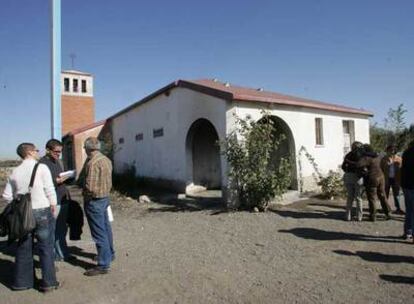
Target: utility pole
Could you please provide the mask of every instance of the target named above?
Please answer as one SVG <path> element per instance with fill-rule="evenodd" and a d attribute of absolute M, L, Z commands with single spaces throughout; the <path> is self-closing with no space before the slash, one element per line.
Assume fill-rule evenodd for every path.
<path fill-rule="evenodd" d="M 61 0 L 50 0 L 51 14 L 51 137 L 60 140 L 62 136 L 61 131 L 61 61 Z"/>

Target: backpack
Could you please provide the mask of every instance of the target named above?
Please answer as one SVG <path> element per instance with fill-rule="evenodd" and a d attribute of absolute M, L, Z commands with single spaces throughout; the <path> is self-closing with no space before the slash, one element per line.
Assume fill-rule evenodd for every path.
<path fill-rule="evenodd" d="M 25 237 L 28 234 L 35 229 L 36 225 L 36 221 L 34 217 L 31 200 L 31 190 L 33 186 L 38 165 L 36 164 L 32 172 L 28 193 L 23 194 L 19 194 L 5 209 L 0 217 L 1 219 L 2 217 L 0 226 L 5 227 L 0 229 L 5 233 L 7 233 L 9 242 Z"/>

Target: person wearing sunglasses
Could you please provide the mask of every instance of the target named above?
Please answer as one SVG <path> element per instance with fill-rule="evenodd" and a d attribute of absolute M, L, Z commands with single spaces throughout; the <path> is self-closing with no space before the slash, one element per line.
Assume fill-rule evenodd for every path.
<path fill-rule="evenodd" d="M 67 177 L 60 177 L 60 173 L 63 172 L 63 166 L 60 158 L 62 153 L 63 143 L 56 139 L 49 139 L 46 144 L 46 155 L 40 159 L 40 163 L 45 164 L 50 170 L 56 191 L 57 199 L 57 215 L 53 229 L 54 231 L 54 241 L 55 261 L 70 261 L 75 259 L 75 256 L 69 254 L 66 238 L 68 230 L 67 220 L 68 212 L 68 208 L 67 197 L 68 191 L 64 183 L 67 179 Z"/>

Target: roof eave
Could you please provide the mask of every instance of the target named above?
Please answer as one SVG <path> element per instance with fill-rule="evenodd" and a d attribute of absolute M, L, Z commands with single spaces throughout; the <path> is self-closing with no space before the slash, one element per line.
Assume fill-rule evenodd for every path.
<path fill-rule="evenodd" d="M 315 104 L 311 104 L 304 102 L 291 101 L 283 100 L 283 102 L 278 102 L 271 98 L 256 98 L 252 99 L 250 98 L 246 98 L 242 96 L 235 96 L 233 100 L 235 101 L 250 102 L 260 102 L 274 104 L 278 104 L 284 106 L 302 107 L 306 108 L 322 110 L 341 113 L 356 114 L 371 117 L 375 116 L 373 113 L 365 110 L 354 109 L 350 108 L 344 108 L 338 107 L 337 109 L 334 105 L 330 106 L 324 106 Z"/>

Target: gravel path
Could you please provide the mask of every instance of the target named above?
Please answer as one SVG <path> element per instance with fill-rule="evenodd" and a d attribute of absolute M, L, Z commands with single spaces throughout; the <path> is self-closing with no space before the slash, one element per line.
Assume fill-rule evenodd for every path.
<path fill-rule="evenodd" d="M 215 201 L 204 200 L 200 203 L 184 199 L 172 202 L 167 199 L 160 203 L 140 204 L 133 200 L 116 199 L 113 203 L 115 221 L 113 227 L 117 256 L 109 275 L 89 278 L 82 275 L 84 269 L 93 265 L 92 258 L 96 250 L 86 227 L 82 241 L 70 242 L 71 250 L 80 258 L 72 264 L 58 263 L 58 277 L 63 283 L 63 287 L 55 292 L 45 295 L 33 290 L 14 292 L 8 288 L 12 271 L 13 248 L 6 248 L 4 240 L 0 239 L 0 291 L 2 304 L 13 303 L 185 303 L 414 303 L 414 245 L 398 239 L 402 232 L 402 216 L 390 221 L 379 219 L 376 223 L 366 222 L 343 222 L 343 202 L 312 200 L 301 201 L 288 206 L 280 206 L 266 213 L 251 213 L 245 212 L 225 213 Z"/>

